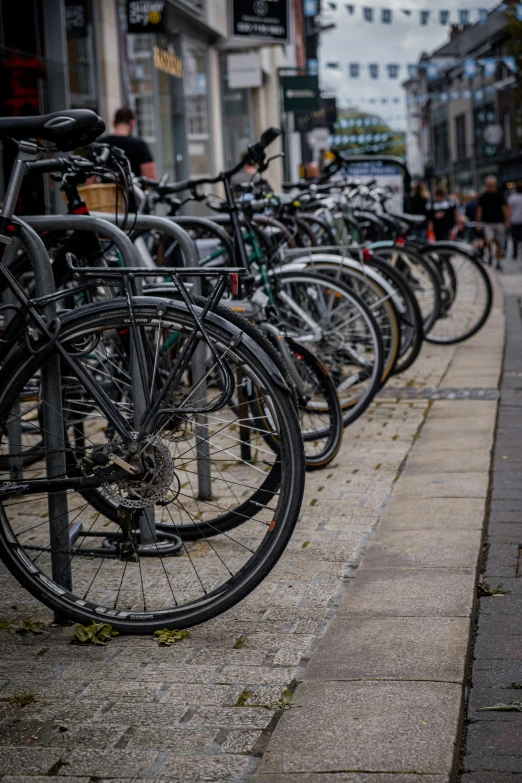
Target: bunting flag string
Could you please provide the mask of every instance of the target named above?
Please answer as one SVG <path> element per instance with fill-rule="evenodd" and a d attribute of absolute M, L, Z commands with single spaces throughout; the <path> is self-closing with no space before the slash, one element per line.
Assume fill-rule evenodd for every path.
<path fill-rule="evenodd" d="M 343 4 L 348 16 L 355 17 L 357 9 L 361 9 L 362 19 L 368 23 L 373 23 L 378 20 L 383 24 L 391 24 L 398 17 L 410 17 L 417 16 L 420 26 L 427 26 L 432 20 L 445 27 L 454 21 L 463 26 L 468 25 L 475 21 L 481 24 L 486 24 L 489 15 L 493 10 L 502 13 L 509 7 L 505 4 L 501 4 L 494 9 L 480 8 L 464 8 L 455 10 L 445 9 L 437 12 L 430 9 L 402 8 L 398 11 L 390 8 L 347 3 L 327 2 L 326 6 L 329 11 L 338 11 Z M 522 22 L 522 5 L 516 4 L 516 15 L 518 20 Z"/>
<path fill-rule="evenodd" d="M 383 117 L 379 116 L 370 117 L 364 116 L 366 117 L 353 117 L 351 118 L 341 117 L 334 126 L 337 131 L 343 131 L 350 130 L 351 132 L 364 133 L 369 133 L 366 129 L 378 127 L 383 125 Z M 403 115 L 398 115 L 402 117 Z"/>
<path fill-rule="evenodd" d="M 467 89 L 463 90 L 453 90 L 449 93 L 445 91 L 437 92 L 429 92 L 426 94 L 414 97 L 410 96 L 406 96 L 406 104 L 407 108 L 417 105 L 422 105 L 428 100 L 433 101 L 437 100 L 441 103 L 447 103 L 450 101 L 457 101 L 461 99 L 468 100 L 473 99 L 478 102 L 486 101 L 494 94 L 497 89 L 501 89 L 496 85 L 488 85 L 487 87 L 474 90 Z"/>
<path fill-rule="evenodd" d="M 348 72 L 350 77 L 354 79 L 360 78 L 365 67 L 369 76 L 373 81 L 380 78 L 382 72 L 386 73 L 389 79 L 395 80 L 404 75 L 415 80 L 423 71 L 428 80 L 436 80 L 445 69 L 454 68 L 461 64 L 466 78 L 471 79 L 479 75 L 481 67 L 483 75 L 490 77 L 495 76 L 498 67 L 501 63 L 512 73 L 517 71 L 516 59 L 512 56 L 495 57 L 472 59 L 467 59 L 462 62 L 448 62 L 443 64 L 433 61 L 407 64 L 391 63 L 382 64 L 378 63 L 370 63 L 366 65 L 356 62 L 348 64 Z M 335 71 L 342 71 L 343 67 L 340 61 L 326 61 L 324 68 Z"/>

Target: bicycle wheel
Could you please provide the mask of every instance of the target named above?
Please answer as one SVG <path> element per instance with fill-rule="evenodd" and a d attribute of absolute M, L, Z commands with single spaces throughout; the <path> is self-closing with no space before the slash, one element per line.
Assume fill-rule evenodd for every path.
<path fill-rule="evenodd" d="M 308 346 L 319 356 L 333 379 L 342 408 L 345 426 L 357 419 L 368 406 L 381 385 L 384 354 L 381 337 L 375 318 L 362 300 L 343 284 L 321 275 L 309 272 L 282 272 L 273 275 L 276 307 L 282 330 L 288 337 Z"/>
<path fill-rule="evenodd" d="M 437 319 L 440 311 L 441 303 L 441 295 L 440 291 L 442 280 L 429 260 L 407 246 L 395 245 L 382 245 L 378 243 L 374 248 L 370 247 L 382 258 L 401 272 L 417 299 L 423 318 L 424 334 L 428 333 Z"/>
<path fill-rule="evenodd" d="M 398 357 L 401 344 L 401 330 L 398 317 L 392 297 L 380 284 L 378 279 L 371 278 L 365 271 L 363 267 L 347 258 L 344 262 L 335 256 L 329 256 L 313 254 L 297 259 L 307 264 L 307 271 L 320 274 L 339 281 L 345 285 L 365 303 L 376 320 L 381 337 L 384 353 L 382 380 L 382 385 L 393 372 Z"/>
<path fill-rule="evenodd" d="M 487 320 L 491 311 L 493 300 L 493 293 L 489 276 L 472 251 L 465 247 L 457 245 L 451 246 L 447 244 L 438 246 L 436 243 L 421 250 L 421 255 L 430 259 L 436 266 L 442 279 L 441 294 L 441 307 L 439 317 L 426 336 L 428 342 L 443 344 L 455 344 L 470 338 L 480 330 Z"/>
<path fill-rule="evenodd" d="M 277 366 L 288 385 L 292 389 L 300 425 L 304 446 L 306 471 L 327 467 L 336 456 L 342 443 L 343 431 L 343 415 L 334 384 L 326 369 L 316 356 L 304 346 L 287 338 L 284 357 L 271 342 L 267 333 L 256 327 L 240 314 L 234 311 L 234 300 L 227 305 L 221 303 L 215 311 L 250 336 L 267 353 Z M 252 414 L 254 418 L 266 416 L 270 417 L 269 411 L 265 410 L 255 395 L 251 400 Z M 264 428 L 265 440 L 275 452 L 279 449 L 278 440 L 269 434 L 269 428 Z"/>
<path fill-rule="evenodd" d="M 266 420 L 254 421 L 249 410 L 237 416 L 228 404 L 215 412 L 162 416 L 140 442 L 138 475 L 104 479 L 100 489 L 120 509 L 119 524 L 95 510 L 81 494 L 82 480 L 92 478 L 108 449 L 121 460 L 131 459 L 113 425 L 80 378 L 82 370 L 105 389 L 128 426 L 133 424 L 135 387 L 130 362 L 119 341 L 129 330 L 130 315 L 126 300 L 115 300 L 70 312 L 61 319 L 60 343 L 77 364 L 70 368 L 62 358 L 63 414 L 63 454 L 76 468 L 66 472 L 67 489 L 59 485 L 68 507 L 62 516 L 49 518 L 47 503 L 58 480 L 51 481 L 44 458 L 30 469 L 20 465 L 14 498 L 11 472 L 0 473 L 0 556 L 22 585 L 54 610 L 79 622 L 108 621 L 120 631 L 145 634 L 161 628 L 185 627 L 202 622 L 230 608 L 254 589 L 271 570 L 286 546 L 298 517 L 304 484 L 304 458 L 297 417 L 287 387 L 269 358 L 246 336 L 215 314 L 204 319 L 207 334 L 234 381 L 233 393 L 240 397 L 254 392 L 270 412 L 270 435 L 277 435 L 279 447 L 276 455 L 264 443 Z M 181 303 L 144 297 L 134 301 L 134 313 L 146 354 L 153 348 L 154 382 L 174 364 L 178 348 L 193 331 L 193 318 Z M 45 356 L 31 356 L 23 345 L 3 368 L 0 377 L 0 452 L 5 456 L 24 452 L 24 395 L 28 384 L 38 382 L 42 365 L 55 355 L 55 347 Z M 174 391 L 168 403 L 177 408 L 198 393 L 198 404 L 202 404 L 201 383 L 192 384 L 186 372 L 183 386 Z M 207 405 L 221 395 L 220 386 L 207 376 Z M 144 543 L 143 530 L 152 535 L 152 543 Z M 57 403 L 51 406 L 40 397 L 42 408 L 56 409 Z M 199 540 L 191 542 L 190 531 L 197 531 Z M 202 444 L 209 444 L 206 456 L 201 456 Z M 19 441 L 12 434 L 18 425 Z M 153 512 L 157 533 L 153 537 Z M 71 432 L 80 427 L 78 438 Z"/>
<path fill-rule="evenodd" d="M 399 321 L 401 333 L 401 341 L 399 354 L 392 371 L 393 375 L 400 374 L 409 368 L 416 360 L 421 350 L 424 337 L 423 317 L 418 301 L 407 280 L 397 268 L 389 264 L 378 256 L 373 255 L 368 263 L 382 275 L 394 291 L 393 300 Z"/>

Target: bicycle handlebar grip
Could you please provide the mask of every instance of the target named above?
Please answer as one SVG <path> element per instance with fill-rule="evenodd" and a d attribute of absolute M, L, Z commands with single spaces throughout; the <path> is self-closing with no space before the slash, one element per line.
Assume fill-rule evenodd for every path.
<path fill-rule="evenodd" d="M 281 135 L 281 130 L 275 127 L 271 127 L 264 132 L 261 136 L 259 143 L 262 149 L 265 149 L 274 141 Z"/>
<path fill-rule="evenodd" d="M 35 161 L 36 162 L 27 163 L 26 168 L 27 172 L 40 173 L 45 173 L 64 172 L 70 169 L 71 164 L 71 160 L 67 158 L 54 158 L 54 159 Z"/>
<path fill-rule="evenodd" d="M 308 183 L 301 181 L 299 182 L 283 182 L 282 185 L 283 189 L 287 189 L 298 188 L 303 187 L 303 186 L 308 184 Z"/>
<path fill-rule="evenodd" d="M 167 187 L 171 193 L 176 193 L 180 192 L 184 190 L 189 190 L 195 186 L 195 183 L 190 179 L 186 179 L 172 184 Z"/>

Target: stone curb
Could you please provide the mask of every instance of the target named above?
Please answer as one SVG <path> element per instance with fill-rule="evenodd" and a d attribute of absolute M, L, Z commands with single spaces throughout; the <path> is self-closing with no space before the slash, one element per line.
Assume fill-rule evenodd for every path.
<path fill-rule="evenodd" d="M 285 712 L 276 727 L 254 778 L 259 783 L 320 783 L 335 779 L 349 783 L 373 783 L 378 780 L 406 783 L 414 779 L 444 783 L 453 780 L 457 770 L 463 714 L 463 691 L 466 680 L 476 596 L 476 585 L 481 555 L 497 401 L 440 400 L 431 403 L 377 530 L 370 541 L 354 580 L 346 588 L 337 612 L 313 654 L 295 694 L 292 708 Z M 441 386 L 459 385 L 469 387 L 478 386 L 477 377 L 486 379 L 489 387 L 498 388 L 505 328 L 497 309 L 483 331 L 457 350 Z M 468 448 L 488 457 L 466 471 L 459 459 Z M 502 295 L 495 279 L 497 308 Z M 475 417 L 470 411 L 477 404 Z"/>

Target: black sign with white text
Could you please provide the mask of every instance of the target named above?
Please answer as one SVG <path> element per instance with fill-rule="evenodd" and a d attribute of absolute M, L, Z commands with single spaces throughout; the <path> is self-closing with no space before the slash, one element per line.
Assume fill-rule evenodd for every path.
<path fill-rule="evenodd" d="M 160 33 L 165 31 L 166 0 L 127 0 L 127 29 L 129 33 Z"/>
<path fill-rule="evenodd" d="M 83 38 L 87 36 L 87 13 L 86 0 L 65 0 L 65 10 L 66 32 L 68 38 Z"/>
<path fill-rule="evenodd" d="M 232 33 L 233 37 L 260 39 L 277 43 L 283 43 L 289 41 L 290 36 L 289 23 L 290 25 L 289 0 L 231 0 L 232 14 Z"/>

